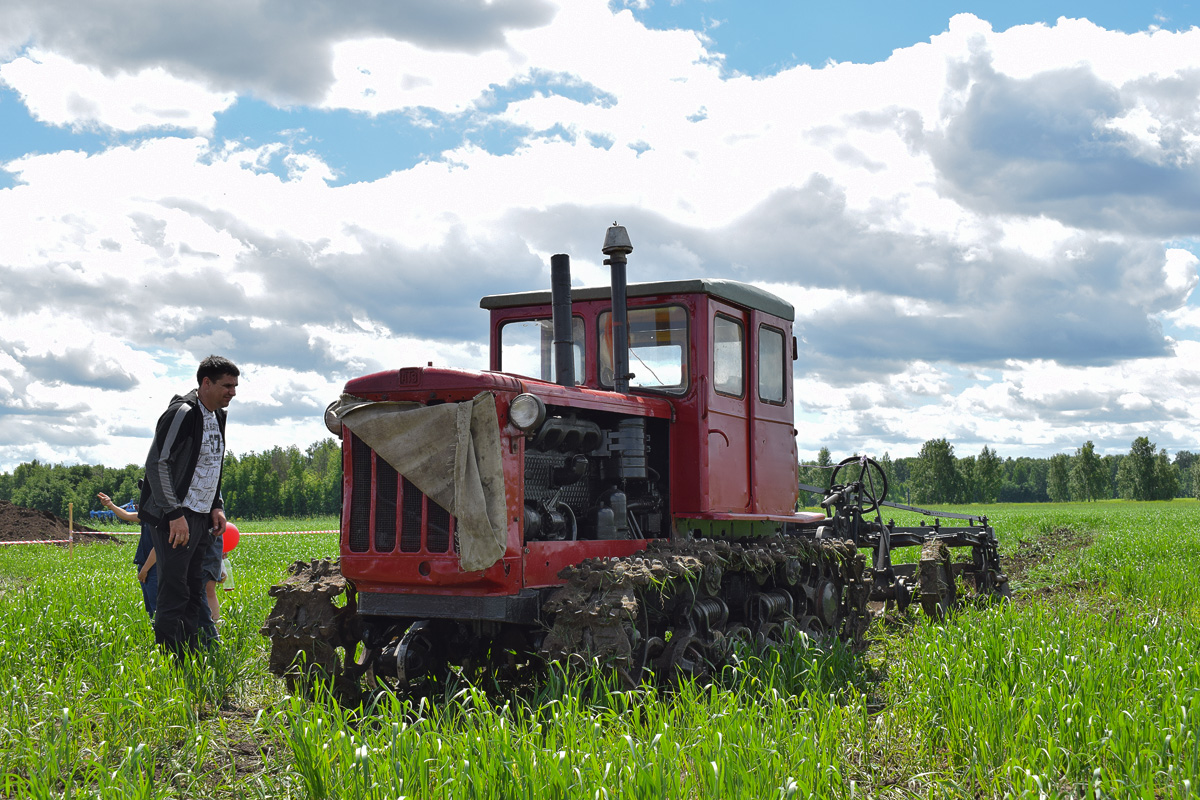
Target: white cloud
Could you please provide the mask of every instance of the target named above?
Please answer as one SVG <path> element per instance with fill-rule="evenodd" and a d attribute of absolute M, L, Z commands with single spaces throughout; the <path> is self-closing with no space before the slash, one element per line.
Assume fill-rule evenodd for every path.
<path fill-rule="evenodd" d="M 97 128 L 124 132 L 141 131 L 159 128 L 176 128 L 204 134 L 212 131 L 216 114 L 230 107 L 237 97 L 231 92 L 211 92 L 192 82 L 172 75 L 160 67 L 143 69 L 134 74 L 120 72 L 110 75 L 95 68 L 73 62 L 59 54 L 32 49 L 28 54 L 0 66 L 0 78 L 18 93 L 34 118 L 48 124 L 80 129 Z"/>
<path fill-rule="evenodd" d="M 386 39 L 370 39 L 336 43 L 333 49 L 332 69 L 334 81 L 323 99 L 323 107 L 376 113 L 421 107 L 449 113 L 464 111 L 493 85 L 504 85 L 519 75 L 523 58 L 510 50 L 490 50 L 482 54 L 426 49 L 410 43 Z"/>
<path fill-rule="evenodd" d="M 1171 248 L 1166 250 L 1164 269 L 1166 286 L 1175 293 L 1183 292 L 1183 303 L 1200 281 L 1200 276 L 1197 271 L 1200 260 L 1195 254 L 1181 248 Z"/>
<path fill-rule="evenodd" d="M 106 72 L 121 71 L 135 73 L 158 66 L 207 86 L 259 95 L 286 103 L 318 101 L 333 80 L 330 61 L 333 48 L 339 42 L 385 37 L 432 49 L 480 54 L 504 46 L 507 31 L 547 25 L 553 18 L 554 8 L 543 0 L 459 0 L 455 2 L 346 4 L 320 1 L 306 4 L 302 13 L 270 3 L 227 2 L 199 4 L 186 0 L 132 0 L 122 3 L 97 3 L 92 0 L 6 0 L 4 20 L 0 20 L 0 57 L 30 41 Z"/>
<path fill-rule="evenodd" d="M 1165 316 L 1177 325 L 1186 328 L 1194 328 L 1200 331 L 1200 308 L 1192 307 L 1183 307 Z"/>

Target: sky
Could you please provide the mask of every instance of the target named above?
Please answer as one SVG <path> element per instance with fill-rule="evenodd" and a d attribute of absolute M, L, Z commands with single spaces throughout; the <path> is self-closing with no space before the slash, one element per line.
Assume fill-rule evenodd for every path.
<path fill-rule="evenodd" d="M 230 412 L 228 447 L 235 454 L 311 444 L 328 436 L 320 416 L 350 377 L 414 364 L 483 369 L 487 363 L 486 294 L 548 288 L 550 254 L 570 253 L 576 286 L 608 283 L 600 249 L 606 226 L 617 219 L 631 235 L 630 281 L 707 277 L 743 280 L 778 294 L 796 307 L 797 440 L 800 454 L 915 456 L 926 439 L 946 437 L 961 457 L 991 446 L 1004 458 L 1071 452 L 1090 439 L 1101 453 L 1125 453 L 1140 435 L 1172 454 L 1200 444 L 1200 2 L 844 2 L 697 0 L 311 0 L 301 5 L 273 0 L 7 0 L 0 10 L 0 472 L 28 461 L 117 465 L 143 462 L 155 421 L 173 395 L 191 389 L 199 359 L 221 353 L 244 369 Z"/>

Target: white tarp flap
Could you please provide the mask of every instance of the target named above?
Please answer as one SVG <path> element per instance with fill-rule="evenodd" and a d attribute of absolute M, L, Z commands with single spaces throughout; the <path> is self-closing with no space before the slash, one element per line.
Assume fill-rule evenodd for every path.
<path fill-rule="evenodd" d="M 367 402 L 344 395 L 335 412 L 344 424 L 361 440 L 426 495 L 456 518 L 460 565 L 465 572 L 485 569 L 496 563 L 504 553 L 507 539 L 505 488 L 499 427 L 494 395 L 485 391 L 468 402 L 423 406 L 411 403 Z"/>

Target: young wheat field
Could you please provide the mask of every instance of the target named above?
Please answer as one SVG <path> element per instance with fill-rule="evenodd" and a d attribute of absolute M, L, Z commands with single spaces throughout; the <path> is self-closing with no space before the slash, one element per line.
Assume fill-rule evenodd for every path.
<path fill-rule="evenodd" d="M 914 616 L 873 624 L 871 650 L 862 656 L 796 644 L 743 662 L 707 684 L 619 692 L 599 674 L 566 680 L 551 672 L 538 688 L 506 696 L 461 680 L 431 702 L 380 695 L 365 706 L 348 710 L 325 698 L 293 697 L 266 669 L 267 641 L 257 633 L 271 605 L 266 591 L 295 559 L 337 555 L 334 534 L 244 536 L 231 556 L 236 588 L 222 594 L 222 642 L 216 651 L 180 668 L 155 648 L 131 562 L 135 542 L 81 546 L 25 545 L 0 548 L 0 797 L 211 798 L 867 798 L 968 797 L 1185 798 L 1200 792 L 1200 504 L 1180 501 L 988 506 L 1016 592 L 1011 603 L 965 608 L 939 624 Z M 336 528 L 336 519 L 239 523 L 242 532 Z"/>

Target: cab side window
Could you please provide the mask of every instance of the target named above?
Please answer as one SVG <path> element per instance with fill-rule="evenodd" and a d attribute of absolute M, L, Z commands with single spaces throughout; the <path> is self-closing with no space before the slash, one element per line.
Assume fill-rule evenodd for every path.
<path fill-rule="evenodd" d="M 738 397 L 743 396 L 745 383 L 744 332 L 741 323 L 719 314 L 714 318 L 713 333 L 714 339 L 713 356 L 714 360 L 713 379 L 714 388 L 718 393 Z"/>
<path fill-rule="evenodd" d="M 786 395 L 785 390 L 786 365 L 784 343 L 785 339 L 783 331 L 763 324 L 759 329 L 758 343 L 759 387 L 759 397 L 762 401 L 775 404 L 783 404 Z"/>

